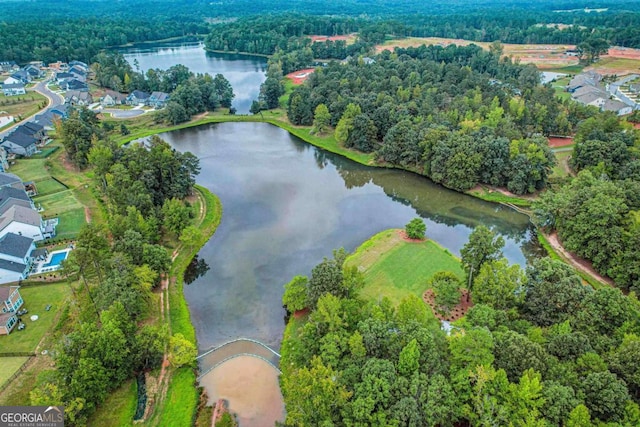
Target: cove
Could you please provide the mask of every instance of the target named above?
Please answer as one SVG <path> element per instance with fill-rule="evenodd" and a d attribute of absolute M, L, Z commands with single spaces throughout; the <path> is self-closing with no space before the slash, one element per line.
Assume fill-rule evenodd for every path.
<path fill-rule="evenodd" d="M 148 43 L 120 49 L 120 51 L 128 62 L 136 69 L 136 62 L 140 71 L 145 72 L 149 69 L 159 68 L 165 70 L 174 65 L 181 64 L 186 66 L 195 73 L 223 74 L 232 85 L 235 96 L 233 104 L 239 114 L 248 114 L 252 101 L 258 98 L 260 86 L 266 78 L 265 74 L 267 59 L 263 57 L 225 53 L 205 52 L 203 43 L 162 43 L 156 44 Z"/>
<path fill-rule="evenodd" d="M 490 203 L 438 186 L 424 177 L 405 171 L 364 166 L 310 145 L 276 126 L 264 123 L 220 123 L 179 130 L 160 135 L 179 151 L 191 151 L 200 159 L 201 171 L 196 181 L 219 196 L 223 206 L 222 221 L 215 234 L 197 255 L 209 265 L 184 290 L 197 336 L 200 352 L 240 337 L 256 339 L 278 350 L 284 326 L 282 302 L 283 285 L 296 275 L 308 275 L 313 267 L 340 246 L 350 252 L 371 236 L 385 229 L 402 227 L 415 216 L 421 216 L 427 225 L 427 235 L 457 255 L 475 226 L 485 224 L 504 237 L 506 243 L 504 253 L 510 262 L 522 265 L 536 253 L 535 235 L 527 217 L 501 205 Z"/>

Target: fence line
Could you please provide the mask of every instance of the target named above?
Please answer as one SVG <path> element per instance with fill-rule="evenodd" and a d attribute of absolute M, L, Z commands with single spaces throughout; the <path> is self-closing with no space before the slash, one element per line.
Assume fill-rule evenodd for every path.
<path fill-rule="evenodd" d="M 30 354 L 28 358 L 13 375 L 6 380 L 2 383 L 0 383 L 0 388 L 4 388 L 7 384 L 11 383 L 14 379 L 26 369 L 26 366 L 31 359 L 36 356 L 34 354 Z M 10 357 L 8 356 L 1 356 L 4 357 Z"/>

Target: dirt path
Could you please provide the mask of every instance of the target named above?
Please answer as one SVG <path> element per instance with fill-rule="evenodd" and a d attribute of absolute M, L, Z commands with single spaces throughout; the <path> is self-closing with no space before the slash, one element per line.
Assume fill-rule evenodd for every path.
<path fill-rule="evenodd" d="M 601 282 L 613 286 L 614 284 L 612 280 L 599 274 L 593 267 L 591 263 L 574 255 L 565 249 L 559 241 L 557 233 L 550 234 L 543 234 L 553 248 L 569 263 L 574 267 Z"/>
<path fill-rule="evenodd" d="M 89 208 L 85 206 L 84 210 L 85 214 L 85 219 L 87 223 L 90 223 L 91 221 L 91 212 Z"/>

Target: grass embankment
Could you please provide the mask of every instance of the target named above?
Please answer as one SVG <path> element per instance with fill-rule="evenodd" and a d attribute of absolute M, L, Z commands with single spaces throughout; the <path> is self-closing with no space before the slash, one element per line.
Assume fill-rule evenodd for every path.
<path fill-rule="evenodd" d="M 10 335 L 1 337 L 2 348 L 0 353 L 9 352 L 28 352 L 33 353 L 44 336 L 53 326 L 57 313 L 66 302 L 66 300 L 71 293 L 70 285 L 66 282 L 57 283 L 42 285 L 23 285 L 20 289 L 20 293 L 24 301 L 24 307 L 28 309 L 29 313 L 21 317 L 26 326 L 24 330 L 19 331 L 15 329 Z M 37 315 L 38 319 L 34 321 L 29 320 L 32 315 Z M 44 310 L 47 305 L 52 305 L 49 311 Z"/>
<path fill-rule="evenodd" d="M 39 93 L 34 91 L 28 91 L 25 95 L 6 96 L 0 92 L 0 111 L 3 111 L 19 120 L 26 118 L 36 113 L 47 105 L 48 99 Z"/>
<path fill-rule="evenodd" d="M 175 277 L 175 285 L 171 284 L 168 289 L 169 307 L 169 326 L 172 334 L 180 333 L 196 345 L 195 330 L 190 320 L 190 315 L 183 291 L 183 275 L 191 260 L 214 233 L 220 222 L 222 215 L 222 206 L 220 200 L 205 188 L 197 185 L 198 200 L 196 204 L 197 216 L 194 225 L 201 231 L 200 240 L 190 247 L 178 247 L 178 254 L 173 263 L 169 277 Z M 183 367 L 167 373 L 170 377 L 167 379 L 168 387 L 165 398 L 159 402 L 153 415 L 150 420 L 150 425 L 178 426 L 192 425 L 194 421 L 199 397 L 196 387 L 196 376 L 194 370 L 188 367 Z"/>
<path fill-rule="evenodd" d="M 360 294 L 367 299 L 379 300 L 386 296 L 395 304 L 399 303 L 406 297 L 412 294 L 420 297 L 427 288 L 427 282 L 436 273 L 440 271 L 451 271 L 462 279 L 464 275 L 459 260 L 432 239 L 421 242 L 413 242 L 404 240 L 397 229 L 390 229 L 377 234 L 362 244 L 344 263 L 348 266 L 355 266 L 363 273 L 365 285 Z"/>
<path fill-rule="evenodd" d="M 34 181 L 38 190 L 38 195 L 32 199 L 37 206 L 41 206 L 44 210 L 40 213 L 44 219 L 59 217 L 59 223 L 55 240 L 72 239 L 76 237 L 82 226 L 86 223 L 85 208 L 89 208 L 91 218 L 102 218 L 102 212 L 96 200 L 90 192 L 90 188 L 86 185 L 90 180 L 89 174 L 72 167 L 64 161 L 65 151 L 57 148 L 47 159 L 39 158 L 26 158 L 18 160 L 15 165 L 11 165 L 10 172 L 16 174 L 24 181 Z M 57 143 L 52 143 L 49 148 L 60 147 Z"/>
<path fill-rule="evenodd" d="M 532 201 L 531 200 L 518 197 L 514 196 L 510 196 L 502 193 L 498 191 L 492 190 L 486 187 L 481 185 L 481 189 L 476 188 L 469 190 L 464 193 L 486 201 L 510 205 L 514 205 L 520 207 L 526 208 L 531 206 Z"/>
<path fill-rule="evenodd" d="M 0 360 L 0 387 L 4 386 L 5 382 L 11 378 L 22 366 L 30 357 L 2 357 Z"/>
<path fill-rule="evenodd" d="M 133 418 L 135 414 L 137 403 L 137 385 L 135 379 L 130 379 L 117 389 L 110 394 L 102 405 L 101 404 L 89 420 L 88 425 L 98 427 L 120 427 L 131 426 Z"/>

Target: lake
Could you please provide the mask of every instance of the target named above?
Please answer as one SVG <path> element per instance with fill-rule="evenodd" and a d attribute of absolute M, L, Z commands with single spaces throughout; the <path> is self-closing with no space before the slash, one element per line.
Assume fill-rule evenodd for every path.
<path fill-rule="evenodd" d="M 374 234 L 388 228 L 401 228 L 414 217 L 421 216 L 427 225 L 427 235 L 458 255 L 474 227 L 484 223 L 506 239 L 504 254 L 511 262 L 523 265 L 536 251 L 535 235 L 527 217 L 501 205 L 489 203 L 443 188 L 416 174 L 397 170 L 367 167 L 316 148 L 279 128 L 265 123 L 222 123 L 174 131 L 160 136 L 177 149 L 194 153 L 200 160 L 202 170 L 196 181 L 220 197 L 224 211 L 221 224 L 215 234 L 199 253 L 199 274 L 191 274 L 191 282 L 184 290 L 201 351 L 239 337 L 253 338 L 278 350 L 284 327 L 282 302 L 283 285 L 296 275 L 308 275 L 313 267 L 341 246 L 350 252 Z"/>
<path fill-rule="evenodd" d="M 223 74 L 232 85 L 235 96 L 233 104 L 239 114 L 248 114 L 252 101 L 258 98 L 260 85 L 266 78 L 267 59 L 262 57 L 224 53 L 205 52 L 203 43 L 178 43 L 174 44 L 145 44 L 119 50 L 134 68 L 136 60 L 141 72 L 145 72 L 149 69 L 159 68 L 165 70 L 174 65 L 181 64 L 186 66 L 195 73 Z"/>

